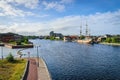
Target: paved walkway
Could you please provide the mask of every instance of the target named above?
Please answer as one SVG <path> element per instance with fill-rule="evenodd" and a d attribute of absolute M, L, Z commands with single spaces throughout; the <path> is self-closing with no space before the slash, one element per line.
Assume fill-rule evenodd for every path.
<path fill-rule="evenodd" d="M 38 76 L 37 67 L 36 60 L 34 59 L 29 59 L 30 63 L 29 61 L 29 70 L 27 78 L 27 80 L 38 80 Z"/>
<path fill-rule="evenodd" d="M 51 76 L 50 75 L 46 65 L 43 59 L 41 58 L 39 58 L 39 62 L 38 73 L 38 80 L 51 80 Z"/>

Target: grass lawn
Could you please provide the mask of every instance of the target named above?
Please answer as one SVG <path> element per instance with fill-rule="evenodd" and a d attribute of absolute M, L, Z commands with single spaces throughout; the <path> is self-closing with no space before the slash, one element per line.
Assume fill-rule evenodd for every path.
<path fill-rule="evenodd" d="M 113 43 L 101 42 L 101 44 L 111 45 L 116 46 L 120 46 L 120 43 Z"/>
<path fill-rule="evenodd" d="M 5 60 L 0 60 L 0 80 L 20 80 L 24 72 L 26 64 L 27 61 L 24 59 L 18 59 L 20 60 L 15 60 L 15 61 L 11 63 Z"/>

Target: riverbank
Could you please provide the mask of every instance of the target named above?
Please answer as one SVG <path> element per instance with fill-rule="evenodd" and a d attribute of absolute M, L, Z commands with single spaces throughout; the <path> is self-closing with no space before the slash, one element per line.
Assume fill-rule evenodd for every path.
<path fill-rule="evenodd" d="M 33 48 L 34 47 L 33 44 L 21 45 L 17 45 L 9 44 L 5 44 L 5 47 L 13 49 L 20 48 Z"/>
<path fill-rule="evenodd" d="M 22 48 L 33 48 L 34 46 L 31 42 L 31 44 L 19 45 L 12 44 L 8 43 L 3 43 L 1 44 L 0 45 L 0 46 L 9 48 L 13 49 Z"/>
<path fill-rule="evenodd" d="M 99 44 L 109 45 L 116 46 L 120 46 L 120 43 L 109 43 L 103 42 Z"/>

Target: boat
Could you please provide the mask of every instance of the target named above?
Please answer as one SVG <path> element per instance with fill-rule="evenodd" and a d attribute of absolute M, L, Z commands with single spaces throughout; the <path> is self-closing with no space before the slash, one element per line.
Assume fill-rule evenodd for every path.
<path fill-rule="evenodd" d="M 80 40 L 80 39 L 76 41 L 79 43 L 91 44 L 93 43 L 93 40 L 91 39 L 86 39 Z"/>

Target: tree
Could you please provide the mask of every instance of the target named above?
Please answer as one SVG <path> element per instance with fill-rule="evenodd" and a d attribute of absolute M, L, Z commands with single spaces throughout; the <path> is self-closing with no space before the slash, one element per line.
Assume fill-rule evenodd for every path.
<path fill-rule="evenodd" d="M 50 36 L 50 40 L 55 40 L 55 37 L 54 36 Z"/>
<path fill-rule="evenodd" d="M 24 42 L 25 43 L 27 44 L 28 43 L 28 39 L 25 39 Z"/>
<path fill-rule="evenodd" d="M 24 36 L 21 41 L 22 42 L 28 41 L 28 37 Z"/>
<path fill-rule="evenodd" d="M 111 38 L 111 42 L 114 43 L 116 43 L 116 39 L 115 38 Z"/>
<path fill-rule="evenodd" d="M 110 38 L 106 38 L 106 42 L 111 43 L 112 41 L 112 39 Z"/>
<path fill-rule="evenodd" d="M 13 62 L 14 60 L 14 58 L 12 54 L 10 52 L 9 54 L 6 58 L 7 61 L 9 62 Z"/>
<path fill-rule="evenodd" d="M 81 34 L 80 39 L 84 39 L 86 37 L 82 35 Z"/>
<path fill-rule="evenodd" d="M 112 43 L 119 43 L 120 42 L 118 37 L 112 37 L 111 40 L 112 38 Z"/>
<path fill-rule="evenodd" d="M 16 41 L 16 45 L 21 45 L 21 42 L 20 41 Z"/>

